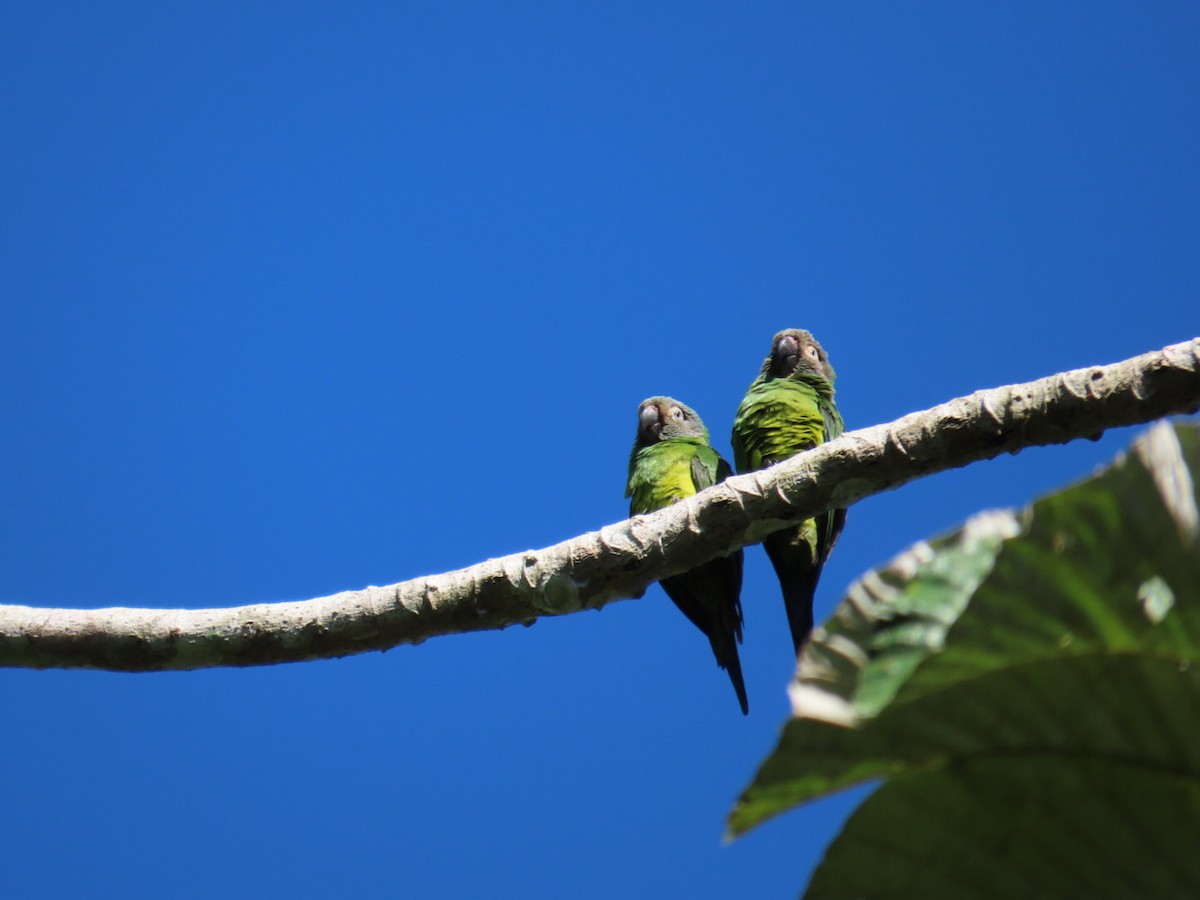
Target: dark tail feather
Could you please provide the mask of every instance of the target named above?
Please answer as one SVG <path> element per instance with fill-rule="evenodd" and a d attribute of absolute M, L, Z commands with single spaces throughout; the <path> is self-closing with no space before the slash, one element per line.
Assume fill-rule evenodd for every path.
<path fill-rule="evenodd" d="M 707 636 L 718 665 L 728 672 L 743 714 L 748 714 L 748 701 L 737 646 L 742 636 L 742 613 L 739 599 L 742 577 L 743 554 L 740 550 L 730 556 L 714 559 L 682 575 L 663 579 L 660 583 L 666 593 L 691 622 Z"/>
<path fill-rule="evenodd" d="M 785 608 L 796 656 L 813 628 L 813 600 L 822 568 L 814 561 L 812 547 L 804 539 L 799 529 L 789 529 L 771 535 L 764 542 L 764 547 L 776 572 L 784 598 Z"/>
<path fill-rule="evenodd" d="M 729 677 L 737 696 L 743 715 L 748 715 L 748 698 L 736 643 L 733 634 L 725 634 L 717 638 L 711 639 L 713 652 L 719 666 L 728 672 Z"/>

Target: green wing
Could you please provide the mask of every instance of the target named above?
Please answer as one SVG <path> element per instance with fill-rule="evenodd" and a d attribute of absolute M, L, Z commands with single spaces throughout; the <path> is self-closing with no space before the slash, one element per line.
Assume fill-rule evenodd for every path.
<path fill-rule="evenodd" d="M 817 519 L 818 557 L 822 564 L 826 561 L 845 525 L 847 510 L 843 508 L 831 510 Z M 825 426 L 825 441 L 833 440 L 844 432 L 844 423 L 842 417 L 835 404 L 822 397 L 820 403 Z"/>
<path fill-rule="evenodd" d="M 824 422 L 824 428 L 825 432 L 824 441 L 830 441 L 840 436 L 844 431 L 844 423 L 841 415 L 836 406 L 833 402 L 822 397 L 818 400 Z"/>
<path fill-rule="evenodd" d="M 691 463 L 691 476 L 697 492 L 720 482 L 732 474 L 732 469 L 727 461 L 715 450 L 709 446 L 698 447 Z"/>

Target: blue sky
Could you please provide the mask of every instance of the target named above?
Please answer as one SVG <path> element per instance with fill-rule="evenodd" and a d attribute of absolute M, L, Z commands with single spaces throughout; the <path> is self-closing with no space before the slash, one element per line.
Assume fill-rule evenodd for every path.
<path fill-rule="evenodd" d="M 0 601 L 43 606 L 206 607 L 300 599 L 428 574 L 555 542 L 624 518 L 623 478 L 639 400 L 666 392 L 697 408 L 725 453 L 733 411 L 779 328 L 809 327 L 829 350 L 848 427 L 873 425 L 970 391 L 1135 355 L 1200 333 L 1200 7 L 1190 3 L 526 4 L 241 3 L 7 3 L 0 22 Z M 704 640 L 654 587 L 643 600 L 520 628 L 310 665 L 153 675 L 2 670 L 5 894 L 15 897 L 406 896 L 783 897 L 797 894 L 859 793 L 810 806 L 723 846 L 723 817 L 780 731 L 791 664 L 781 601 L 764 555 L 747 554 L 745 665 L 752 715 L 744 719 Z M 1021 504 L 1108 459 L 1133 436 L 1130 431 L 951 472 L 855 506 L 817 597 L 824 618 L 851 578 L 983 507 Z"/>

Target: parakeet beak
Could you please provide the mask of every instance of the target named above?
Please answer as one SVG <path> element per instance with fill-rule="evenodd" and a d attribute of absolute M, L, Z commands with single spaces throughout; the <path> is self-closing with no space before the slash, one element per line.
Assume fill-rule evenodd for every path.
<path fill-rule="evenodd" d="M 798 367 L 800 360 L 800 346 L 798 340 L 793 336 L 789 335 L 780 339 L 775 348 L 775 356 L 777 368 L 780 374 L 790 374 Z"/>
<path fill-rule="evenodd" d="M 639 431 L 650 436 L 657 438 L 662 426 L 661 415 L 659 409 L 653 405 L 649 405 L 642 408 L 639 413 Z"/>

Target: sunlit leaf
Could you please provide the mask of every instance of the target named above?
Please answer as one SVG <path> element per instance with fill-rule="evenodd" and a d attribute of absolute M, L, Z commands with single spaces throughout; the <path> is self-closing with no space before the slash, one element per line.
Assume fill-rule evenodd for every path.
<path fill-rule="evenodd" d="M 1200 427 L 1158 425 L 1103 473 L 1038 501 L 1022 513 L 983 513 L 952 534 L 909 549 L 886 567 L 861 578 L 803 653 L 792 693 L 794 717 L 732 814 L 730 828 L 735 835 L 799 802 L 877 777 L 887 781 L 854 815 L 813 878 L 808 896 L 1017 896 L 1160 897 L 1200 895 L 1200 736 Z"/>

